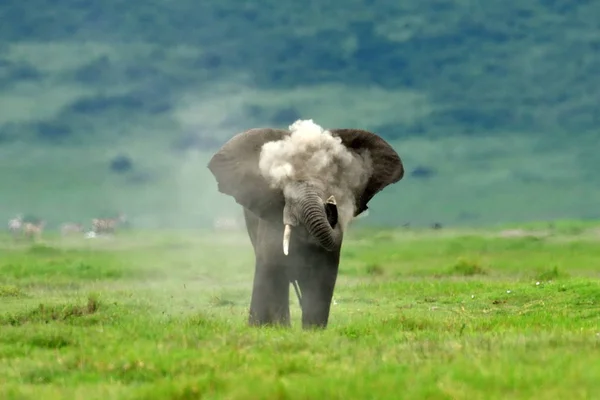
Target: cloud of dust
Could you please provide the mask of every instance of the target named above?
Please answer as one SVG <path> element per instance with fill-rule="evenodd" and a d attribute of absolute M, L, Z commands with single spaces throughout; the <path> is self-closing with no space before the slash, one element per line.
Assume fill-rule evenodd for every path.
<path fill-rule="evenodd" d="M 259 167 L 263 175 L 269 182 L 271 187 L 282 189 L 285 193 L 295 181 L 302 180 L 308 182 L 322 192 L 325 200 L 331 195 L 335 195 L 340 222 L 344 230 L 352 219 L 355 211 L 354 192 L 366 184 L 372 170 L 370 155 L 366 152 L 358 154 L 346 148 L 339 137 L 334 137 L 331 133 L 315 123 L 311 120 L 297 120 L 290 127 L 291 135 L 279 141 L 269 142 L 263 145 L 260 156 Z"/>
<path fill-rule="evenodd" d="M 177 125 L 174 130 L 179 134 L 199 137 L 210 140 L 199 141 L 185 147 L 172 147 L 178 136 L 173 134 L 165 140 L 160 153 L 149 150 L 143 154 L 157 173 L 156 183 L 147 186 L 140 199 L 134 200 L 141 206 L 134 209 L 136 226 L 146 228 L 156 233 L 143 246 L 148 248 L 149 256 L 141 256 L 136 252 L 132 253 L 131 263 L 143 263 L 144 267 L 157 273 L 142 280 L 147 297 L 160 302 L 167 314 L 201 310 L 212 305 L 219 299 L 245 307 L 250 298 L 254 268 L 254 260 L 252 246 L 245 229 L 242 208 L 230 197 L 218 192 L 217 183 L 207 167 L 209 160 L 218 149 L 232 134 L 247 128 L 244 111 L 247 89 L 237 84 L 224 88 L 207 87 L 201 94 L 192 93 L 180 99 L 172 116 Z"/>
<path fill-rule="evenodd" d="M 179 99 L 172 116 L 180 131 L 194 137 L 196 141 L 192 146 L 173 155 L 174 160 L 169 169 L 165 192 L 164 206 L 156 213 L 160 214 L 170 213 L 162 220 L 175 222 L 177 227 L 212 229 L 217 225 L 230 225 L 235 224 L 243 226 L 243 212 L 234 199 L 218 192 L 217 183 L 207 167 L 208 162 L 221 145 L 225 143 L 233 134 L 247 129 L 246 104 L 255 94 L 242 76 L 222 82 L 218 81 L 204 88 L 202 92 L 191 91 Z"/>

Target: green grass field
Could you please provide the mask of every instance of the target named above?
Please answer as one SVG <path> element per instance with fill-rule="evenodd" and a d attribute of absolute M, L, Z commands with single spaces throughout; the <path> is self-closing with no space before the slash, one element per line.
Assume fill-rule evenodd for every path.
<path fill-rule="evenodd" d="M 597 225 L 564 222 L 549 227 L 539 223 L 517 230 L 381 230 L 355 227 L 345 241 L 340 272 L 329 328 L 323 331 L 301 331 L 297 301 L 291 289 L 292 329 L 246 327 L 253 269 L 251 248 L 245 233 L 153 232 L 120 232 L 115 238 L 65 239 L 49 234 L 35 244 L 16 242 L 5 235 L 0 248 L 0 399 L 349 399 L 588 399 L 600 397 L 600 231 Z"/>

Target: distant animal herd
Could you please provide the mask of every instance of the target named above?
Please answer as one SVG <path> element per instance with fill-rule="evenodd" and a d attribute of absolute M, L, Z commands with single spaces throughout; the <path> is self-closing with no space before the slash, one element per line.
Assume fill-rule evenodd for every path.
<path fill-rule="evenodd" d="M 114 234 L 119 226 L 128 221 L 124 213 L 119 213 L 115 218 L 92 218 L 90 221 L 90 228 L 87 230 L 83 223 L 71 222 L 66 222 L 61 224 L 59 228 L 61 236 L 65 237 L 69 236 L 82 235 L 87 238 L 93 238 L 101 235 Z M 25 221 L 22 214 L 19 214 L 8 220 L 8 229 L 11 235 L 15 238 L 26 238 L 30 240 L 34 240 L 38 239 L 42 236 L 46 224 L 45 220 L 39 220 L 35 222 Z M 222 216 L 213 218 L 212 227 L 213 231 L 241 231 L 245 229 L 245 224 L 244 220 L 238 217 L 228 216 L 225 217 Z M 440 223 L 434 223 L 430 227 L 435 230 L 443 228 Z M 402 225 L 403 228 L 410 228 L 410 222 Z"/>
<path fill-rule="evenodd" d="M 104 234 L 114 234 L 118 226 L 126 221 L 126 215 L 120 212 L 116 218 L 91 218 L 90 229 L 86 231 L 84 225 L 80 223 L 70 222 L 66 222 L 60 225 L 60 232 L 62 236 L 82 234 L 89 238 Z M 35 222 L 25 221 L 22 214 L 19 214 L 8 220 L 8 229 L 11 235 L 15 238 L 23 237 L 32 240 L 39 239 L 42 235 L 47 222 L 43 219 Z"/>
<path fill-rule="evenodd" d="M 115 218 L 91 218 L 88 230 L 82 223 L 74 222 L 65 222 L 60 225 L 59 230 L 62 237 L 70 236 L 81 235 L 87 238 L 93 238 L 101 235 L 114 234 L 120 226 L 128 220 L 124 213 L 119 213 Z M 19 214 L 8 220 L 8 230 L 14 238 L 26 238 L 32 240 L 39 239 L 42 235 L 46 226 L 46 220 L 39 220 L 34 222 L 25 220 L 23 214 Z M 245 225 L 243 220 L 238 217 L 228 216 L 218 216 L 213 219 L 212 224 L 213 231 L 239 231 L 244 229 Z"/>

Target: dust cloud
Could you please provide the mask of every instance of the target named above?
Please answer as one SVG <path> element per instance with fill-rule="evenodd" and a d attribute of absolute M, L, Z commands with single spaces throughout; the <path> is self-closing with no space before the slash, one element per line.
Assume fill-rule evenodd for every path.
<path fill-rule="evenodd" d="M 279 141 L 269 142 L 263 145 L 260 156 L 259 165 L 261 172 L 273 188 L 278 188 L 286 192 L 295 181 L 302 180 L 313 185 L 324 194 L 324 200 L 331 195 L 335 196 L 338 208 L 340 222 L 344 230 L 353 217 L 356 207 L 352 193 L 366 184 L 372 169 L 371 159 L 368 153 L 359 154 L 349 150 L 343 145 L 340 139 L 311 120 L 299 120 L 288 127 L 292 134 Z"/>

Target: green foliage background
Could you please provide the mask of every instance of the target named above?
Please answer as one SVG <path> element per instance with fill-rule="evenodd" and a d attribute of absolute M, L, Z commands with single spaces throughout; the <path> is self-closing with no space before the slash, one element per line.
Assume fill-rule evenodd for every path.
<path fill-rule="evenodd" d="M 558 218 L 598 218 L 599 183 L 598 170 L 598 122 L 600 43 L 597 26 L 600 3 L 588 1 L 534 1 L 412 0 L 403 2 L 372 0 L 277 2 L 107 1 L 93 3 L 73 0 L 41 1 L 3 0 L 0 13 L 0 216 L 8 218 L 18 212 L 42 216 L 51 226 L 68 219 L 86 222 L 93 216 L 124 211 L 138 227 L 205 226 L 214 216 L 240 212 L 236 203 L 218 192 L 205 164 L 212 151 L 238 131 L 258 126 L 285 127 L 298 118 L 311 118 L 325 127 L 354 127 L 373 130 L 392 142 L 406 163 L 406 178 L 374 199 L 365 224 L 483 224 Z M 130 160 L 133 167 L 116 174 L 109 166 L 118 155 Z M 428 177 L 412 172 L 429 171 Z"/>

